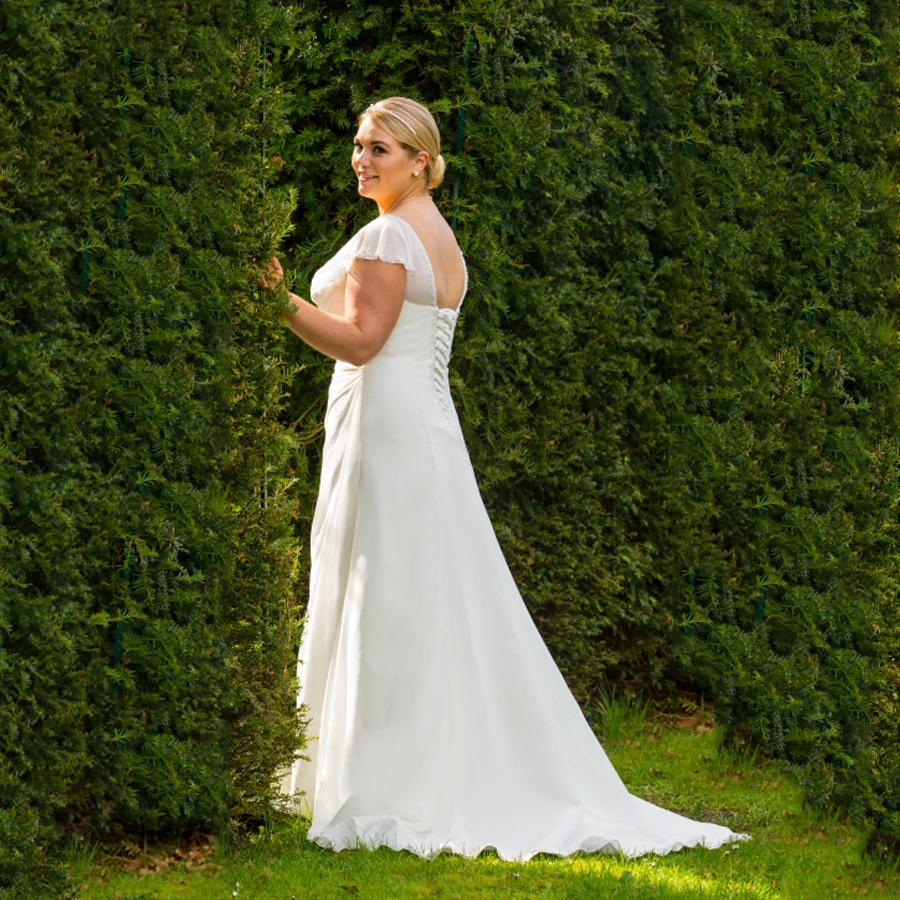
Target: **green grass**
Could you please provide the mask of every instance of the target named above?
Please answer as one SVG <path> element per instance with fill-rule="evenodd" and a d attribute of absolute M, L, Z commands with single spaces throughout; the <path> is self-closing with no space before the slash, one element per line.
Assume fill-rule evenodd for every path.
<path fill-rule="evenodd" d="M 684 720 L 689 729 L 663 728 L 645 719 L 646 711 L 605 697 L 599 712 L 606 750 L 632 793 L 692 817 L 720 823 L 752 835 L 752 841 L 717 850 L 693 849 L 633 860 L 596 854 L 562 859 L 543 855 L 523 864 L 503 862 L 489 852 L 474 860 L 443 854 L 429 862 L 404 852 L 355 850 L 336 853 L 307 842 L 305 821 L 280 824 L 271 836 L 252 836 L 234 853 L 211 851 L 204 865 L 200 851 L 182 862 L 162 848 L 141 862 L 146 869 L 165 856 L 175 867 L 164 875 L 122 871 L 125 858 L 83 854 L 74 858 L 71 869 L 85 900 L 309 900 L 358 897 L 364 900 L 527 898 L 554 900 L 585 898 L 759 900 L 766 898 L 825 900 L 863 896 L 894 897 L 900 895 L 899 869 L 864 856 L 865 834 L 834 817 L 826 819 L 803 809 L 800 791 L 770 762 L 722 748 L 722 731 L 704 723 L 702 716 Z"/>

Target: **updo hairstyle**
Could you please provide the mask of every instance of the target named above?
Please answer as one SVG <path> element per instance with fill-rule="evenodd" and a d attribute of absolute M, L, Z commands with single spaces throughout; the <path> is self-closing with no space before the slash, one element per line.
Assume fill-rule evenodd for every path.
<path fill-rule="evenodd" d="M 422 151 L 428 152 L 428 162 L 424 170 L 426 188 L 430 191 L 442 182 L 446 164 L 440 153 L 440 134 L 432 114 L 425 106 L 409 98 L 394 96 L 371 104 L 358 116 L 358 125 L 367 116 L 371 117 L 372 121 L 389 133 L 406 150 L 412 154 Z"/>

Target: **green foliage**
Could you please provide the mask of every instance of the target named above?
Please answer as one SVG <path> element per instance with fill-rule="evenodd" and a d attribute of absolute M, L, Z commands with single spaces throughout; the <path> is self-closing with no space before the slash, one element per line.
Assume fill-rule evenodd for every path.
<path fill-rule="evenodd" d="M 0 899 L 5 900 L 72 900 L 75 896 L 74 886 L 68 882 L 59 857 L 55 853 L 56 837 L 29 797 L 25 786 L 12 777 L 4 764 L 0 761 L 0 848 Z"/>
<path fill-rule="evenodd" d="M 900 476 L 897 310 L 897 24 L 892 4 L 804 0 L 784 4 L 693 1 L 672 8 L 640 0 L 602 6 L 582 0 L 379 3 L 162 2 L 147 12 L 10 0 L 0 13 L 0 398 L 0 827 L 16 837 L 0 846 L 1 877 L 32 869 L 38 886 L 53 822 L 70 830 L 159 834 L 266 815 L 274 803 L 273 777 L 303 745 L 293 704 L 295 651 L 309 568 L 305 547 L 317 489 L 321 425 L 331 362 L 308 350 L 281 325 L 279 302 L 255 289 L 258 262 L 286 243 L 288 278 L 302 294 L 313 271 L 377 210 L 359 201 L 348 162 L 356 113 L 374 99 L 397 93 L 416 96 L 436 112 L 449 169 L 435 199 L 456 228 L 472 276 L 457 335 L 451 384 L 486 504 L 525 600 L 573 690 L 588 710 L 603 705 L 603 685 L 631 692 L 706 690 L 738 739 L 748 736 L 795 767 L 815 802 L 830 800 L 898 835 L 897 511 Z"/>
<path fill-rule="evenodd" d="M 2 282 L 0 468 L 0 758 L 16 793 L 0 814 L 18 836 L 0 849 L 3 888 L 42 854 L 38 839 L 53 824 L 102 836 L 124 831 L 155 834 L 226 825 L 231 816 L 259 815 L 272 805 L 271 777 L 301 746 L 294 707 L 296 618 L 288 601 L 294 589 L 293 499 L 287 494 L 292 438 L 276 423 L 290 369 L 272 363 L 284 331 L 276 306 L 255 288 L 256 259 L 271 251 L 290 205 L 289 192 L 265 189 L 271 167 L 264 142 L 280 122 L 280 91 L 267 80 L 267 40 L 276 43 L 288 28 L 287 14 L 262 1 L 234 5 L 162 3 L 127 17 L 93 3 L 40 5 L 14 1 L 3 5 L 0 134 Z"/>
<path fill-rule="evenodd" d="M 374 99 L 401 92 L 427 102 L 441 126 L 449 173 L 435 200 L 453 223 L 469 263 L 471 292 L 461 316 L 451 377 L 467 441 L 489 512 L 525 600 L 575 693 L 591 709 L 606 679 L 634 690 L 702 689 L 711 694 L 736 737 L 749 736 L 800 770 L 814 801 L 836 800 L 855 813 L 878 810 L 887 783 L 872 779 L 871 699 L 886 658 L 876 635 L 897 610 L 898 372 L 896 236 L 900 206 L 891 171 L 896 159 L 897 25 L 891 5 L 800 2 L 781 6 L 697 1 L 671 10 L 637 0 L 605 7 L 572 0 L 544 4 L 479 1 L 451 9 L 430 4 L 321 3 L 299 11 L 297 48 L 279 66 L 297 89 L 290 112 L 293 133 L 279 146 L 284 182 L 297 186 L 296 236 L 288 241 L 298 293 L 318 266 L 375 211 L 358 200 L 348 162 L 355 114 Z M 316 488 L 318 432 L 330 364 L 298 345 L 294 357 L 310 364 L 296 381 L 290 417 L 303 447 L 301 535 L 307 532 Z"/>
<path fill-rule="evenodd" d="M 815 803 L 833 799 L 853 815 L 880 807 L 876 795 L 886 786 L 872 775 L 871 697 L 885 656 L 877 634 L 897 613 L 896 511 L 900 489 L 896 424 L 900 419 L 896 238 L 900 209 L 890 170 L 897 157 L 896 101 L 887 85 L 897 82 L 897 25 L 878 9 L 827 2 L 784 5 L 693 2 L 680 7 L 666 23 L 674 63 L 673 111 L 678 127 L 672 198 L 660 226 L 676 264 L 666 280 L 671 341 L 658 369 L 672 384 L 672 403 L 682 409 L 670 452 L 671 477 L 690 489 L 694 508 L 680 523 L 692 548 L 684 558 L 694 587 L 684 589 L 690 634 L 680 650 L 685 673 L 711 689 L 727 722 L 797 768 Z"/>
<path fill-rule="evenodd" d="M 618 695 L 608 687 L 600 690 L 596 705 L 597 719 L 595 726 L 602 737 L 605 746 L 609 749 L 610 745 L 617 745 L 636 738 L 646 726 L 651 709 L 650 700 L 634 700 Z"/>

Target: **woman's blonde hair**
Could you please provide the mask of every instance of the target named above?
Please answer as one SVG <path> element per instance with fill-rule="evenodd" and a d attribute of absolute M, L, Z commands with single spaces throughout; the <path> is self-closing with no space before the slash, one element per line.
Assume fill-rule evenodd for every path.
<path fill-rule="evenodd" d="M 410 153 L 424 151 L 428 153 L 428 162 L 424 171 L 426 188 L 430 191 L 442 182 L 446 163 L 440 153 L 440 134 L 432 114 L 425 106 L 409 98 L 395 96 L 384 99 L 370 105 L 358 116 L 358 124 L 367 116 L 386 131 Z"/>

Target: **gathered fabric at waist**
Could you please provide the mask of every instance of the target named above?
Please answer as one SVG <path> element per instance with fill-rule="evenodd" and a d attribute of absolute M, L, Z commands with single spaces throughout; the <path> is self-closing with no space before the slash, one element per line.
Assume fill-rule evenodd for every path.
<path fill-rule="evenodd" d="M 382 350 L 365 365 L 359 366 L 336 360 L 329 397 L 330 405 L 358 392 L 362 392 L 363 431 L 371 436 L 370 427 L 392 439 L 417 422 L 427 421 L 443 429 L 449 428 L 455 443 L 462 442 L 462 435 L 450 395 L 448 369 L 455 319 L 453 311 L 405 304 L 397 324 Z"/>

